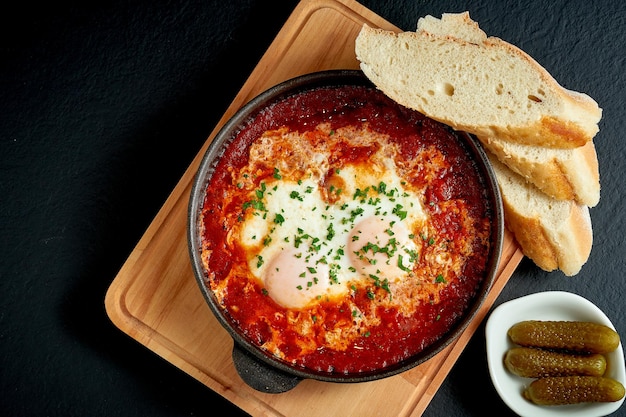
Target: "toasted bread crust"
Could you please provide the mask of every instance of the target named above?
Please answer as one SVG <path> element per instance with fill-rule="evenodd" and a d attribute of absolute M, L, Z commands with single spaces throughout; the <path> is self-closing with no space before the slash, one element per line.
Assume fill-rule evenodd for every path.
<path fill-rule="evenodd" d="M 453 127 L 480 136 L 493 136 L 510 141 L 556 148 L 574 148 L 590 142 L 597 132 L 601 111 L 594 100 L 581 93 L 573 93 L 559 85 L 543 67 L 518 48 L 497 38 L 489 37 L 479 45 L 453 36 L 443 36 L 424 31 L 396 33 L 368 27 L 364 25 L 356 41 L 356 52 L 364 73 L 376 86 L 397 102 Z M 467 112 L 468 108 L 475 107 L 476 102 L 480 103 L 481 111 Z M 518 81 L 524 85 L 513 86 Z M 465 72 L 458 70 L 461 65 Z"/>
<path fill-rule="evenodd" d="M 576 204 L 572 204 L 569 219 L 569 224 L 565 225 L 559 231 L 557 241 L 567 241 L 566 245 L 557 252 L 557 256 L 559 268 L 565 275 L 572 276 L 577 274 L 589 257 L 592 247 L 593 236 L 591 220 L 588 207 L 583 205 Z"/>
<path fill-rule="evenodd" d="M 588 259 L 591 251 L 593 239 L 592 226 L 588 207 L 570 200 L 560 201 L 550 198 L 533 185 L 501 163 L 494 155 L 488 154 L 496 175 L 501 192 L 506 226 L 514 235 L 524 254 L 534 261 L 537 266 L 546 271 L 560 270 L 566 275 L 571 276 L 577 274 Z"/>
<path fill-rule="evenodd" d="M 581 147 L 569 150 L 549 150 L 523 145 L 509 143 L 505 141 L 493 138 L 479 138 L 484 147 L 515 172 L 521 175 L 551 197 L 560 200 L 573 200 L 580 204 L 593 207 L 598 204 L 600 197 L 600 184 L 598 160 L 594 143 L 590 142 Z"/>
<path fill-rule="evenodd" d="M 503 198 L 503 208 L 505 212 L 505 226 L 512 232 L 521 248 L 524 255 L 531 259 L 538 267 L 548 272 L 554 271 L 559 268 L 558 256 L 539 219 L 525 217 L 515 210 L 515 206 Z"/>
<path fill-rule="evenodd" d="M 506 227 L 512 231 L 524 254 L 546 271 L 560 270 L 567 275 L 576 275 L 590 255 L 593 237 L 589 209 L 598 203 L 600 190 L 597 155 L 592 139 L 597 133 L 602 111 L 594 100 L 585 94 L 565 89 L 539 64 L 522 50 L 496 37 L 488 37 L 466 13 L 445 14 L 439 19 L 429 16 L 419 19 L 417 32 L 395 33 L 363 26 L 357 38 L 355 50 L 363 72 L 379 89 L 398 103 L 457 129 L 471 133 L 478 137 L 488 151 L 501 191 Z"/>

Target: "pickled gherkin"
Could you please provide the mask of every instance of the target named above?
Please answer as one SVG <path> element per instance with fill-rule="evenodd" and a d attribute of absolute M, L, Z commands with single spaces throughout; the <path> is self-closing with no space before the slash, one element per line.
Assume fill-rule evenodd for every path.
<path fill-rule="evenodd" d="M 505 365 L 509 371 L 521 377 L 534 378 L 553 376 L 588 375 L 589 376 L 603 376 L 606 369 L 606 360 L 604 356 L 600 354 L 582 355 L 575 355 L 533 348 L 518 347 L 509 349 L 505 357 Z"/>
<path fill-rule="evenodd" d="M 528 386 L 524 392 L 524 396 L 529 400 L 538 405 L 561 405 L 582 403 L 589 402 L 613 402 L 621 400 L 625 394 L 624 386 L 619 382 L 610 378 L 589 376 L 568 376 L 566 377 L 554 377 L 542 378 L 535 380 Z"/>
<path fill-rule="evenodd" d="M 509 329 L 508 334 L 513 342 L 521 346 L 586 353 L 607 353 L 616 349 L 620 342 L 619 335 L 612 329 L 605 325 L 589 322 L 567 321 L 543 321 L 531 320 L 517 323 Z"/>

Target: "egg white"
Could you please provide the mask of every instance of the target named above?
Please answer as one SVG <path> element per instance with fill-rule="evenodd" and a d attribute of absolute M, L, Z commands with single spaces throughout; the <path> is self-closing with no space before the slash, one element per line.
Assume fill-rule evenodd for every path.
<path fill-rule="evenodd" d="M 409 274 L 417 258 L 418 245 L 412 233 L 426 217 L 418 196 L 408 191 L 394 169 L 349 165 L 337 172 L 345 186 L 340 190 L 332 190 L 339 198 L 334 204 L 323 201 L 320 178 L 310 176 L 301 180 L 273 179 L 264 184 L 255 193 L 261 203 L 246 214 L 239 241 L 250 255 L 249 268 L 275 301 L 286 308 L 303 308 L 314 303 L 346 296 L 351 290 L 351 284 L 365 280 L 387 283 L 400 281 Z"/>

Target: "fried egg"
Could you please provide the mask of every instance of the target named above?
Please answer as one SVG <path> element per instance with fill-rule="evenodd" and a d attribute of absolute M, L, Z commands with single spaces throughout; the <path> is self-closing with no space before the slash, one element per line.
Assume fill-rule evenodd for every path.
<path fill-rule="evenodd" d="M 255 209 L 246 211 L 240 233 L 239 240 L 248 254 L 248 265 L 251 272 L 275 302 L 286 308 L 304 308 L 313 304 L 337 299 L 348 295 L 355 283 L 366 281 L 388 289 L 390 284 L 401 281 L 410 274 L 417 259 L 420 240 L 415 238 L 414 233 L 426 217 L 419 198 L 406 187 L 393 166 L 379 167 L 354 163 L 334 172 L 334 182 L 343 186 L 324 189 L 322 179 L 310 173 L 301 179 L 273 178 L 261 183 L 259 188 L 254 191 L 254 200 L 249 205 Z"/>

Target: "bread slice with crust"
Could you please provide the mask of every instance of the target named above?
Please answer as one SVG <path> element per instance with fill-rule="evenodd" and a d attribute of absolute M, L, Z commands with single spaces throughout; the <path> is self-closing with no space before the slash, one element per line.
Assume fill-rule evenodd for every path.
<path fill-rule="evenodd" d="M 593 240 L 592 225 L 588 207 L 569 200 L 555 200 L 547 195 L 503 164 L 493 155 L 488 153 L 501 193 L 503 204 L 505 225 L 512 232 L 525 255 L 534 261 L 536 265 L 546 271 L 560 270 L 567 276 L 576 275 L 587 261 L 591 251 Z"/>
<path fill-rule="evenodd" d="M 572 199 L 581 204 L 593 207 L 600 201 L 600 186 L 598 164 L 595 147 L 591 139 L 583 146 L 565 149 L 549 148 L 540 145 L 522 143 L 518 140 L 509 140 L 490 134 L 485 136 L 477 135 L 485 147 L 493 153 L 511 169 L 524 177 L 550 196 L 559 199 Z M 488 40 L 492 40 L 496 38 L 488 38 L 476 22 L 470 18 L 468 12 L 453 14 L 443 14 L 441 19 L 429 16 L 418 19 L 417 32 L 439 38 L 443 43 L 454 40 L 482 46 Z M 592 108 L 593 117 L 601 117 L 601 111 L 595 104 Z M 476 73 L 475 69 L 464 65 L 465 76 L 469 73 Z M 456 114 L 448 114 L 447 119 L 456 118 Z M 475 106 L 471 106 L 471 111 L 475 111 Z M 575 95 L 580 93 L 568 92 Z"/>
<path fill-rule="evenodd" d="M 479 138 L 485 147 L 495 155 L 512 170 L 521 175 L 551 197 L 562 200 L 574 199 L 577 203 L 593 207 L 598 204 L 600 197 L 600 185 L 598 161 L 595 146 L 591 140 L 583 146 L 571 149 L 549 149 L 544 147 L 511 142 L 496 137 L 490 136 Z M 419 19 L 417 29 L 442 37 L 455 37 L 473 43 L 482 43 L 486 38 L 486 34 L 481 30 L 476 22 L 470 19 L 469 14 L 465 12 L 456 14 L 443 14 L 441 20 L 430 15 Z"/>
<path fill-rule="evenodd" d="M 444 14 L 441 20 L 430 16 L 419 20 L 417 32 L 405 32 L 399 33 L 363 26 L 356 40 L 355 50 L 362 70 L 377 87 L 397 102 L 453 127 L 483 137 L 493 137 L 511 142 L 555 148 L 575 148 L 589 143 L 598 131 L 601 110 L 593 99 L 584 94 L 568 90 L 558 84 L 546 70 L 522 50 L 496 37 L 489 37 L 471 20 L 467 12 L 459 14 Z"/>
<path fill-rule="evenodd" d="M 596 102 L 587 95 L 565 89 L 557 83 L 547 71 L 523 51 L 497 38 L 487 36 L 466 13 L 445 14 L 439 19 L 429 16 L 419 19 L 417 32 L 394 33 L 364 26 L 356 40 L 356 53 L 364 73 L 379 89 L 397 102 L 453 127 L 474 134 L 487 150 L 502 193 L 505 224 L 515 237 L 525 255 L 546 271 L 560 270 L 568 276 L 577 274 L 589 258 L 593 241 L 593 235 L 589 207 L 598 204 L 600 190 L 597 155 L 593 141 L 602 113 Z"/>
<path fill-rule="evenodd" d="M 593 142 L 589 142 L 584 146 L 572 149 L 553 149 L 504 141 L 494 138 L 478 138 L 484 147 L 512 170 L 534 184 L 542 191 L 553 198 L 561 200 L 573 200 L 580 204 L 593 207 L 598 204 L 600 197 L 600 188 L 599 169 L 596 150 Z"/>
<path fill-rule="evenodd" d="M 430 15 L 425 16 L 418 19 L 416 31 L 423 31 L 435 35 L 443 37 L 451 36 L 476 44 L 481 44 L 486 40 L 487 36 L 485 32 L 480 28 L 477 22 L 473 21 L 470 16 L 468 11 L 460 13 L 443 13 L 441 19 Z"/>

